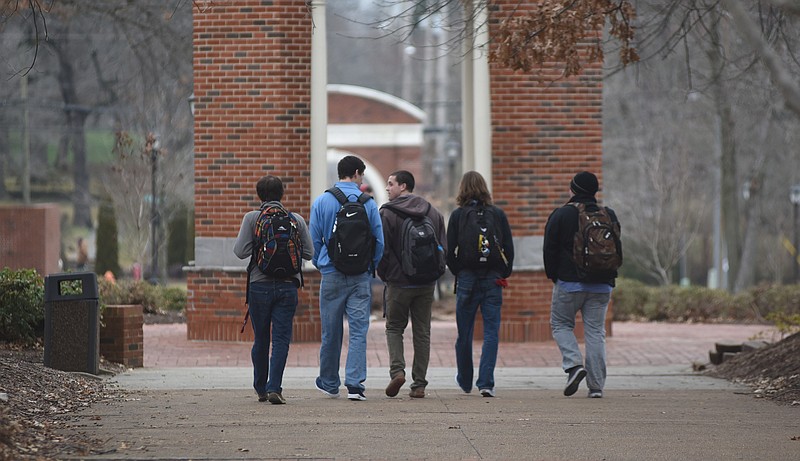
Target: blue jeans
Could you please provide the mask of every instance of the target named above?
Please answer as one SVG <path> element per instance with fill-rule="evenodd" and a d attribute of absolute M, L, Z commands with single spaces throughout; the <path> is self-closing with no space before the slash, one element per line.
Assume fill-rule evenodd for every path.
<path fill-rule="evenodd" d="M 297 288 L 293 282 L 278 281 L 254 282 L 249 285 L 249 314 L 254 333 L 254 341 L 251 351 L 251 357 L 254 369 L 254 381 L 253 385 L 257 393 L 262 395 L 268 392 L 282 392 L 282 381 L 292 335 L 293 320 L 298 302 Z M 269 355 L 270 341 L 272 346 L 272 356 Z"/>
<path fill-rule="evenodd" d="M 350 389 L 363 391 L 365 388 L 363 384 L 367 377 L 366 354 L 367 334 L 370 320 L 371 298 L 370 274 L 345 275 L 337 271 L 322 275 L 320 286 L 320 313 L 321 323 L 320 370 L 317 385 L 324 390 L 337 395 L 341 382 L 339 374 L 341 352 L 343 340 L 343 331 L 344 319 L 347 318 L 349 329 L 349 340 L 345 371 L 345 385 Z"/>
<path fill-rule="evenodd" d="M 568 292 L 556 284 L 553 290 L 551 306 L 551 323 L 552 335 L 562 354 L 562 367 L 565 371 L 575 366 L 584 366 L 587 371 L 586 382 L 590 390 L 603 390 L 606 378 L 605 320 L 611 293 Z M 574 333 L 577 312 L 580 312 L 583 320 L 586 355 L 586 362 L 584 363 L 577 339 Z"/>
<path fill-rule="evenodd" d="M 458 372 L 456 379 L 460 387 L 466 392 L 471 391 L 473 376 L 473 358 L 472 345 L 475 319 L 479 307 L 483 320 L 483 343 L 479 366 L 478 378 L 475 384 L 478 389 L 493 389 L 495 384 L 494 379 L 494 371 L 496 363 L 498 347 L 498 336 L 501 316 L 502 298 L 502 288 L 494 283 L 499 275 L 491 273 L 486 275 L 476 274 L 470 271 L 461 271 L 457 277 L 457 294 L 456 319 L 458 334 L 455 346 L 456 359 Z"/>

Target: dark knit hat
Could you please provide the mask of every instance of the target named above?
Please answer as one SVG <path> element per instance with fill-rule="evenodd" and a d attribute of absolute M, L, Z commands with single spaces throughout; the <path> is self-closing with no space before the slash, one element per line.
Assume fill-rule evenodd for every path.
<path fill-rule="evenodd" d="M 598 178 L 593 174 L 586 171 L 582 171 L 574 176 L 570 184 L 571 189 L 577 194 L 594 195 L 599 189 Z"/>

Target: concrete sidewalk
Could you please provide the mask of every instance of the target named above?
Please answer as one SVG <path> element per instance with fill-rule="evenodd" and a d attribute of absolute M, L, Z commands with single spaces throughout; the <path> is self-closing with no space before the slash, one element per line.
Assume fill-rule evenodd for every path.
<path fill-rule="evenodd" d="M 293 344 L 284 382 L 285 406 L 258 402 L 251 387 L 252 373 L 248 343 L 227 344 L 186 341 L 185 325 L 145 326 L 145 368 L 133 370 L 110 379 L 123 389 L 126 397 L 91 407 L 77 416 L 71 427 L 103 442 L 101 450 L 88 456 L 62 459 L 222 460 L 289 459 L 573 460 L 578 459 L 632 460 L 739 459 L 786 460 L 800 457 L 800 420 L 800 409 L 755 399 L 747 388 L 691 372 L 691 361 L 705 361 L 714 342 L 740 342 L 759 334 L 773 334 L 767 326 L 717 325 L 614 324 L 614 336 L 608 339 L 609 373 L 604 399 L 587 399 L 585 385 L 571 398 L 562 395 L 565 376 L 559 367 L 558 351 L 553 343 L 501 344 L 496 379 L 497 398 L 482 398 L 476 391 L 466 395 L 455 387 L 452 353 L 455 331 L 450 322 L 435 322 L 427 398 L 409 399 L 407 384 L 396 398 L 387 398 L 382 391 L 388 382 L 388 365 L 381 321 L 370 326 L 366 402 L 327 398 L 314 388 L 318 359 L 318 344 Z"/>

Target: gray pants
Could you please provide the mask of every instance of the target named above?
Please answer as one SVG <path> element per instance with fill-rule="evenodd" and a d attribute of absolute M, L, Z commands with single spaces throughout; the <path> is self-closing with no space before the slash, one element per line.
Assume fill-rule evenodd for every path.
<path fill-rule="evenodd" d="M 569 292 L 562 290 L 557 283 L 553 289 L 551 308 L 551 324 L 552 334 L 562 354 L 562 367 L 565 371 L 575 366 L 583 365 L 587 371 L 586 382 L 590 390 L 603 390 L 606 378 L 605 320 L 611 293 Z M 579 311 L 583 319 L 586 356 L 585 365 L 583 360 L 577 339 L 574 333 L 576 316 Z"/>
<path fill-rule="evenodd" d="M 408 287 L 386 286 L 386 334 L 390 363 L 390 378 L 401 374 L 405 375 L 405 365 L 403 336 L 410 318 L 412 326 L 412 330 L 414 354 L 412 369 L 412 381 L 411 388 L 425 387 L 428 383 L 426 376 L 429 363 L 430 353 L 431 308 L 435 285 L 418 287 Z"/>

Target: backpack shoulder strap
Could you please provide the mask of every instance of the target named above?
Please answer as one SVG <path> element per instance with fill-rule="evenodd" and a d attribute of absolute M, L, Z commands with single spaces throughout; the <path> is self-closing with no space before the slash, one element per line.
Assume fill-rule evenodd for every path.
<path fill-rule="evenodd" d="M 359 195 L 358 200 L 358 202 L 362 204 L 366 204 L 366 202 L 373 198 L 372 196 L 363 192 Z"/>
<path fill-rule="evenodd" d="M 332 194 L 339 202 L 339 203 L 343 205 L 348 201 L 346 196 L 345 195 L 338 187 L 335 186 L 328 189 L 325 191 L 328 192 Z"/>

